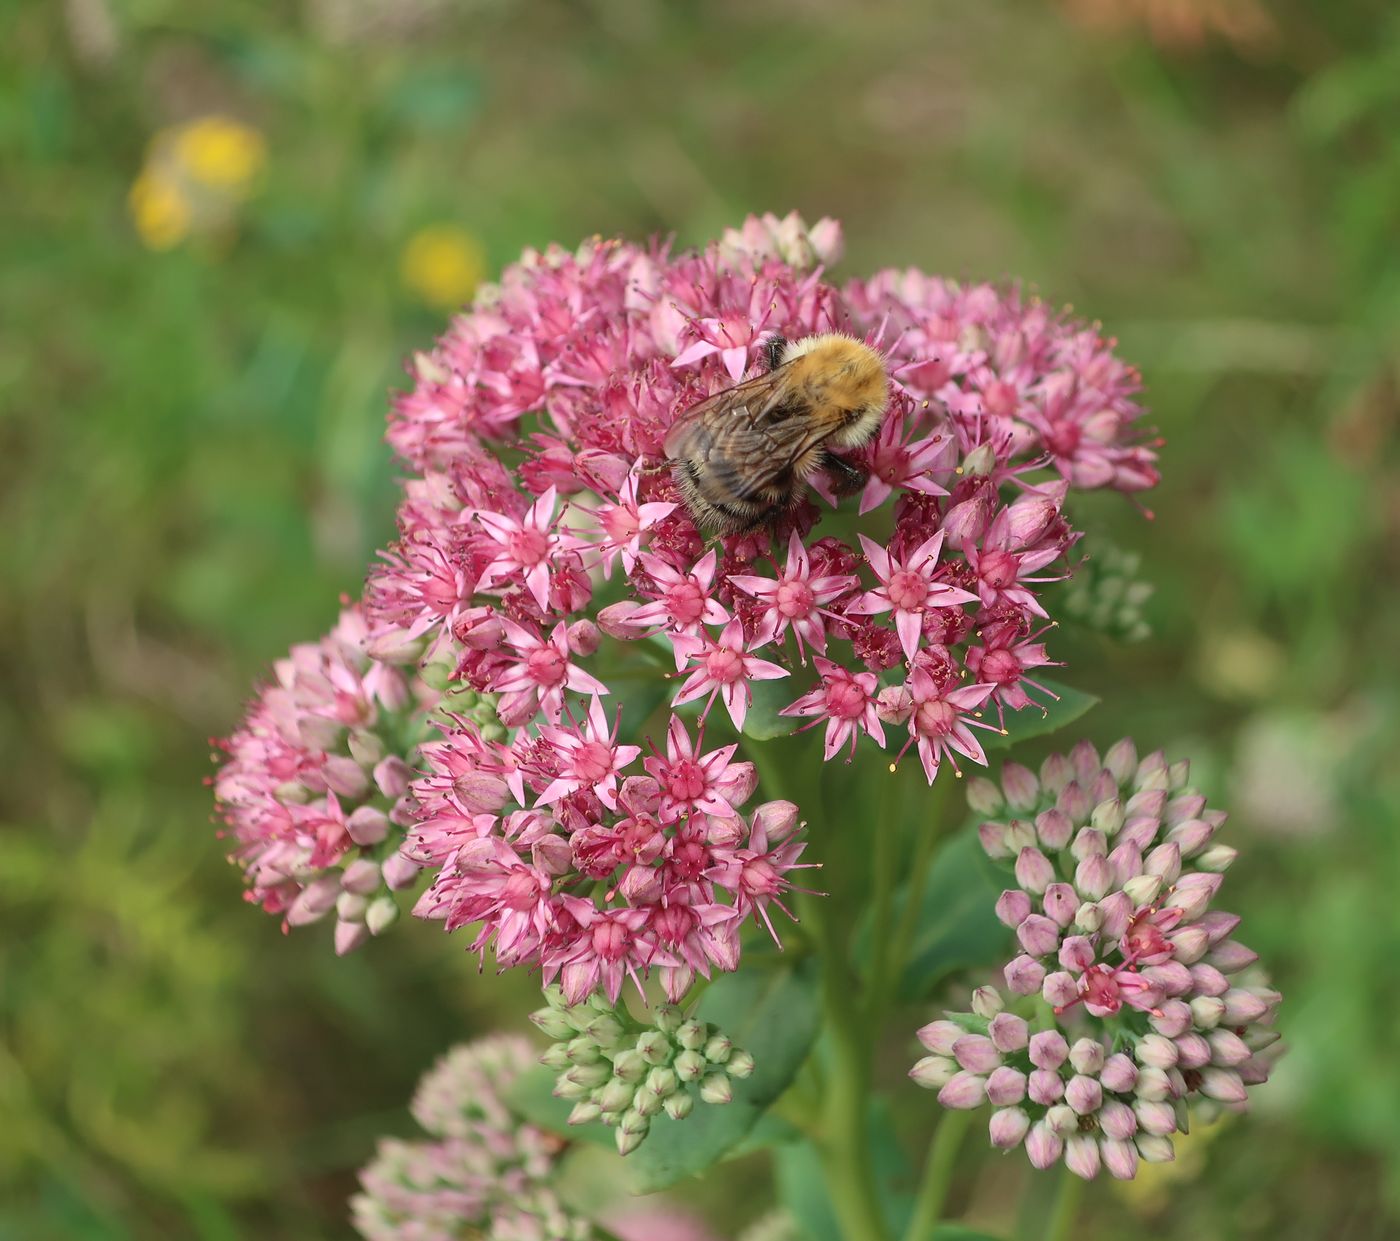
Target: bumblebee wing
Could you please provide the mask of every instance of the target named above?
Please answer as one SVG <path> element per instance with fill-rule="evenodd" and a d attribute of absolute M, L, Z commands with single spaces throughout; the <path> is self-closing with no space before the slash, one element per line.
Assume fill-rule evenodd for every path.
<path fill-rule="evenodd" d="M 667 435 L 664 447 L 668 459 L 688 461 L 715 479 L 735 500 L 746 501 L 762 497 L 771 485 L 828 436 L 828 431 L 818 428 L 810 418 L 796 417 L 785 376 L 780 369 L 716 394 L 684 413 Z"/>

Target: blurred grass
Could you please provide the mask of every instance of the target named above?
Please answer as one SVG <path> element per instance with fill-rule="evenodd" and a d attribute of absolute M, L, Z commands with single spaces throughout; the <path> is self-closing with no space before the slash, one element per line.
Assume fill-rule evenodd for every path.
<path fill-rule="evenodd" d="M 1155 638 L 1127 649 L 1067 632 L 1058 646 L 1074 681 L 1105 696 L 1088 729 L 1101 742 L 1124 732 L 1196 756 L 1207 788 L 1230 807 L 1243 856 L 1230 881 L 1252 943 L 1277 970 L 1292 1053 L 1251 1121 L 1134 1193 L 1096 1192 L 1086 1236 L 1377 1240 L 1400 1232 L 1400 1024 L 1393 984 L 1400 943 L 1400 554 L 1400 21 L 1389 4 L 1268 3 L 1262 36 L 1155 45 L 1128 0 L 1116 29 L 1080 26 L 1054 5 L 1021 0 L 919 6 L 782 0 L 768 6 L 417 0 L 317 0 L 277 7 L 234 0 L 69 0 L 6 6 L 0 57 L 0 753 L 4 935 L 0 963 L 0 1239 L 347 1236 L 342 1201 L 374 1134 L 407 1126 L 402 1108 L 416 1075 L 446 1043 L 523 1009 L 522 979 L 477 985 L 473 964 L 431 927 L 411 927 L 343 962 L 315 929 L 283 938 L 274 922 L 245 907 L 208 821 L 206 737 L 229 730 L 254 677 L 292 641 L 320 634 L 392 528 L 393 472 L 378 435 L 400 358 L 440 328 L 443 315 L 399 276 L 421 229 L 460 229 L 494 270 L 526 246 L 602 232 L 702 240 L 754 209 L 843 217 L 851 272 L 911 263 L 956 275 L 1021 277 L 1105 323 L 1144 371 L 1154 419 L 1168 440 L 1151 524 L 1116 498 L 1093 497 L 1077 514 L 1093 533 L 1142 553 Z M 210 113 L 239 118 L 266 141 L 267 166 L 246 203 L 197 216 L 180 245 L 148 250 L 127 216 L 126 198 L 156 134 Z M 1023 1170 L 998 1160 L 959 1185 L 955 1207 L 997 1226 Z M 1191 0 L 1210 12 L 1240 0 Z"/>

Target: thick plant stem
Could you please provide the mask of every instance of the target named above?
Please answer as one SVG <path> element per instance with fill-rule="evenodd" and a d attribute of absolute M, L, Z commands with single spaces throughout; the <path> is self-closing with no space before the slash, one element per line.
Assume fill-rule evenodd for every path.
<path fill-rule="evenodd" d="M 812 912 L 808 919 L 817 921 L 824 969 L 823 985 L 826 1025 L 832 1055 L 826 1082 L 819 1149 L 826 1177 L 826 1186 L 837 1216 L 843 1241 L 890 1241 L 879 1199 L 870 1158 L 867 1126 L 870 1080 L 870 1056 L 858 1006 L 852 1003 L 855 981 L 847 959 L 847 946 L 822 912 Z"/>
<path fill-rule="evenodd" d="M 1044 1234 L 1044 1241 L 1067 1241 L 1073 1233 L 1085 1181 L 1072 1173 L 1067 1168 L 1061 1170 L 1061 1179 L 1053 1206 Z"/>
<path fill-rule="evenodd" d="M 972 1113 L 964 1110 L 949 1110 L 944 1113 L 930 1146 L 913 1214 L 902 1241 L 930 1241 L 939 1222 L 947 1196 L 957 1155 L 972 1119 Z"/>
<path fill-rule="evenodd" d="M 892 776 L 882 780 L 874 824 L 873 906 L 871 928 L 871 962 L 868 985 L 868 1021 L 873 1028 L 877 1028 L 888 1002 L 892 973 L 903 963 L 894 961 L 895 949 L 893 931 L 895 864 L 901 825 L 893 811 L 896 805 L 895 782 Z"/>

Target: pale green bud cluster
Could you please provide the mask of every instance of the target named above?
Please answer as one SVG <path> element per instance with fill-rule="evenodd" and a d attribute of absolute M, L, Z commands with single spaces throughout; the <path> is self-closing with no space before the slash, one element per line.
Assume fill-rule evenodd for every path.
<path fill-rule="evenodd" d="M 1125 551 L 1101 540 L 1096 540 L 1092 554 L 1076 568 L 1074 575 L 1063 587 L 1055 614 L 1065 616 L 1093 630 L 1127 642 L 1139 642 L 1150 636 L 1150 628 L 1143 614 L 1144 607 L 1154 591 L 1153 584 L 1139 579 L 1141 559 L 1138 554 Z"/>
<path fill-rule="evenodd" d="M 578 1005 L 567 1005 L 558 985 L 545 988 L 547 1006 L 530 1015 L 533 1023 L 554 1042 L 539 1059 L 558 1073 L 554 1096 L 573 1102 L 570 1125 L 600 1121 L 614 1129 L 617 1149 L 626 1156 L 646 1138 L 653 1119 L 663 1113 L 678 1121 L 688 1116 L 698 1100 L 708 1104 L 726 1104 L 732 1099 L 732 1080 L 748 1078 L 754 1070 L 754 1058 L 734 1045 L 718 1026 L 683 1014 L 674 1004 L 654 1007 L 649 1026 L 637 1021 L 625 1009 L 596 994 Z"/>
<path fill-rule="evenodd" d="M 443 690 L 443 695 L 435 709 L 435 715 L 443 718 L 454 717 L 477 724 L 484 740 L 493 741 L 505 741 L 509 732 L 498 718 L 496 707 L 500 695 L 475 690 L 468 686 L 450 679 L 453 668 L 451 664 L 433 663 L 424 666 L 421 673 L 422 679 L 433 688 Z"/>

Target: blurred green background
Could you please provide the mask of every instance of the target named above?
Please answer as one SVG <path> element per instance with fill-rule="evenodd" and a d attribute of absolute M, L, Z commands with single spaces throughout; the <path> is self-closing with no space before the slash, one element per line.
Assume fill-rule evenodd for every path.
<path fill-rule="evenodd" d="M 1191 1142 L 1168 1172 L 1092 1192 L 1085 1237 L 1372 1239 L 1400 1234 L 1400 450 L 1400 12 L 1360 0 L 980 0 L 979 4 L 461 0 L 49 0 L 0 6 L 0 823 L 0 1238 L 346 1238 L 344 1200 L 377 1132 L 409 1130 L 402 1108 L 418 1074 L 445 1045 L 524 1008 L 521 980 L 489 980 L 434 927 L 411 926 L 343 961 L 319 926 L 284 938 L 275 921 L 246 906 L 209 821 L 207 737 L 231 729 L 255 677 L 292 642 L 321 634 L 393 528 L 393 467 L 378 435 L 402 357 L 442 328 L 447 308 L 524 246 L 615 233 L 701 242 L 755 210 L 842 217 L 849 243 L 841 275 L 908 263 L 956 276 L 1022 278 L 1103 323 L 1144 371 L 1153 420 L 1167 438 L 1152 523 L 1116 496 L 1078 506 L 1092 539 L 1141 554 L 1152 637 L 1130 646 L 1065 633 L 1066 679 L 1105 695 L 1085 731 L 1190 755 L 1242 851 L 1228 891 L 1287 998 L 1281 1020 L 1292 1050 L 1250 1120 Z M 1025 1165 L 985 1161 L 959 1180 L 954 1207 L 993 1222 Z M 916 1125 L 933 1105 L 903 1094 Z"/>

